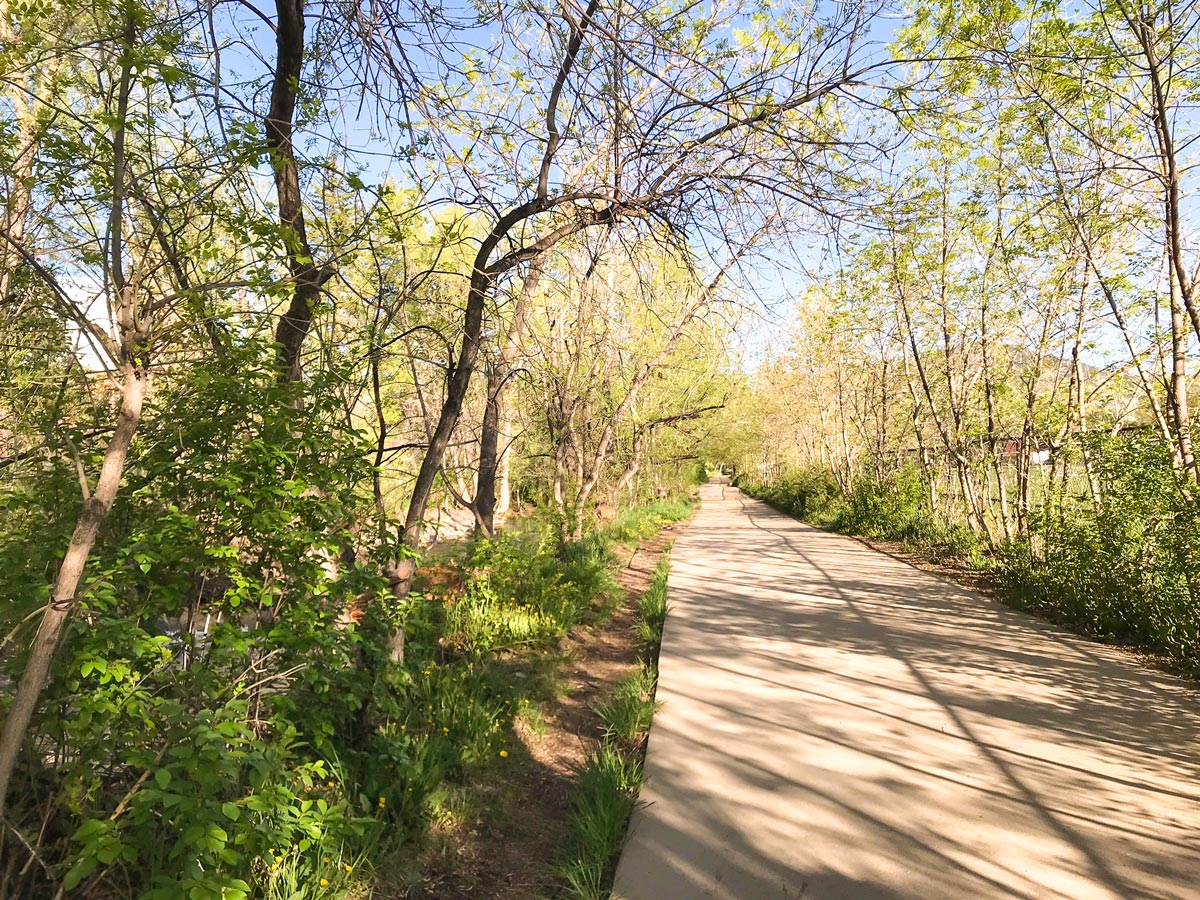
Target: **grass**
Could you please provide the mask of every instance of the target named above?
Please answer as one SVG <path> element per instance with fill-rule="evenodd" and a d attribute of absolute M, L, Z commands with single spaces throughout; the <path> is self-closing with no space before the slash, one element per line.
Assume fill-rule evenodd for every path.
<path fill-rule="evenodd" d="M 545 715 L 540 706 L 527 706 L 520 712 L 519 717 L 529 732 L 535 735 L 542 736 L 546 734 L 548 730 L 548 726 L 546 720 Z"/>
<path fill-rule="evenodd" d="M 669 546 L 664 552 L 654 572 L 651 584 L 638 602 L 638 619 L 635 628 L 646 652 L 655 653 L 660 643 L 668 609 L 667 598 L 667 582 L 669 571 L 669 555 Z"/>
<path fill-rule="evenodd" d="M 642 783 L 644 743 L 656 711 L 657 657 L 668 608 L 667 587 L 670 548 L 664 551 L 646 591 L 638 601 L 636 628 L 644 657 L 642 665 L 617 684 L 611 697 L 595 707 L 605 727 L 604 738 L 590 751 L 583 767 L 573 807 L 572 840 L 566 860 L 556 870 L 564 886 L 564 896 L 570 900 L 608 900 L 612 873 Z"/>
<path fill-rule="evenodd" d="M 645 664 L 618 683 L 611 698 L 595 707 L 597 712 L 604 724 L 606 738 L 632 746 L 640 741 L 648 731 L 657 705 L 654 699 L 657 675 L 652 665 Z"/>
<path fill-rule="evenodd" d="M 590 752 L 579 774 L 579 783 L 574 801 L 570 858 L 558 871 L 566 887 L 566 896 L 580 900 L 601 900 L 609 895 L 605 887 L 613 858 L 620 848 L 628 819 L 634 809 L 642 780 L 642 768 L 639 756 L 625 753 L 606 740 Z"/>
<path fill-rule="evenodd" d="M 665 526 L 688 518 L 692 512 L 692 503 L 686 499 L 665 499 L 622 511 L 617 518 L 599 531 L 599 536 L 604 540 L 616 543 L 629 545 L 654 536 Z"/>
<path fill-rule="evenodd" d="M 570 657 L 560 640 L 575 627 L 602 623 L 625 595 L 614 578 L 618 557 L 612 549 L 622 541 L 647 537 L 692 512 L 688 502 L 662 501 L 626 512 L 608 528 L 563 545 L 545 523 L 532 522 L 496 538 L 473 542 L 463 558 L 440 561 L 423 596 L 415 600 L 408 623 L 410 676 L 397 686 L 396 704 L 388 711 L 391 722 L 377 739 L 357 781 L 373 817 L 384 821 L 386 837 L 374 855 L 395 861 L 386 874 L 378 866 L 375 887 L 385 889 L 420 878 L 424 859 L 442 867 L 475 821 L 505 815 L 506 800 L 481 786 L 503 780 L 499 773 L 518 762 L 521 747 L 512 730 L 518 719 L 534 734 L 548 730 L 540 705 L 566 693 L 563 670 Z M 571 839 L 571 862 L 558 871 L 571 896 L 597 897 L 633 806 L 641 776 L 641 758 L 633 751 L 644 736 L 654 709 L 655 670 L 649 665 L 631 674 L 604 707 L 605 727 L 611 737 L 591 751 L 581 772 Z M 665 611 L 665 558 L 657 570 L 638 622 L 648 618 L 659 632 Z"/>

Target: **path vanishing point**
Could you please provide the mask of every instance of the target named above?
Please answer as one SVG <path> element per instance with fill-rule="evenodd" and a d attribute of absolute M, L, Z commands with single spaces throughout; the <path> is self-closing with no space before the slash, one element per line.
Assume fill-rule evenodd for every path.
<path fill-rule="evenodd" d="M 624 900 L 735 898 L 743 900 L 952 900 L 1027 898 L 1074 900 L 1200 900 L 1200 686 L 1143 667 L 1122 652 L 1077 637 L 843 537 L 809 527 L 718 483 L 701 489 L 702 507 L 672 550 L 668 617 L 661 651 L 657 714 L 650 734 L 645 784 L 616 873 L 614 897 Z"/>

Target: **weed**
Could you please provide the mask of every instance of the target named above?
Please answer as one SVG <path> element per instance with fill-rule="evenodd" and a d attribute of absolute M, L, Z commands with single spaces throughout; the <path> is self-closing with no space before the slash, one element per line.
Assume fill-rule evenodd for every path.
<path fill-rule="evenodd" d="M 656 568 L 650 585 L 638 602 L 638 618 L 635 628 L 646 652 L 652 652 L 660 643 L 668 609 L 667 594 L 667 583 L 669 572 L 669 547 L 663 554 Z"/>
<path fill-rule="evenodd" d="M 633 507 L 622 511 L 614 521 L 600 531 L 599 535 L 602 539 L 616 543 L 627 544 L 634 544 L 643 539 L 651 537 L 667 525 L 688 518 L 692 511 L 691 501 L 684 499 L 667 499 L 656 501 L 644 506 Z"/>
<path fill-rule="evenodd" d="M 608 895 L 603 889 L 611 861 L 622 844 L 626 823 L 634 808 L 642 777 L 641 761 L 634 755 L 627 755 L 609 742 L 603 742 L 589 753 L 579 775 L 579 783 L 573 806 L 572 837 L 569 859 L 557 870 L 566 887 L 566 896 L 575 900 L 600 900 Z"/>
<path fill-rule="evenodd" d="M 668 609 L 667 592 L 669 548 L 664 551 L 652 577 L 651 584 L 639 600 L 636 626 L 647 661 L 617 684 L 611 697 L 595 707 L 605 727 L 605 737 L 589 754 L 582 770 L 574 803 L 572 840 L 569 855 L 557 871 L 565 887 L 565 896 L 574 900 L 602 900 L 607 897 L 612 865 L 622 844 L 627 821 L 635 806 L 642 779 L 642 743 L 658 707 L 655 697 L 657 683 L 656 658 Z"/>
<path fill-rule="evenodd" d="M 645 664 L 618 683 L 611 698 L 597 706 L 596 710 L 604 724 L 606 737 L 630 745 L 636 743 L 647 733 L 657 706 L 654 697 L 657 676 L 652 666 Z"/>

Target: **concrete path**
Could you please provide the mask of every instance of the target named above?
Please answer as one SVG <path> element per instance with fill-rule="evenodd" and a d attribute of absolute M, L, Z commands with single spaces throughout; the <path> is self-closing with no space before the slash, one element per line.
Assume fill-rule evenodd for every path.
<path fill-rule="evenodd" d="M 717 897 L 745 900 L 963 900 L 993 898 L 1200 900 L 1200 713 L 1195 686 L 1138 666 L 1117 651 L 1079 639 L 844 538 L 810 528 L 718 484 L 702 489 L 703 507 L 673 550 L 658 696 L 663 704 L 650 733 L 646 783 L 616 875 L 615 896 L 624 900 L 668 900 Z"/>

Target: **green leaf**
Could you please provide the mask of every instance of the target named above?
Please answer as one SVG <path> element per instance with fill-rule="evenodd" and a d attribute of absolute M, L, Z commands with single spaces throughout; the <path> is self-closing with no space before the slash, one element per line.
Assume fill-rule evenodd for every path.
<path fill-rule="evenodd" d="M 231 821 L 237 821 L 240 816 L 240 811 L 237 805 L 231 802 L 226 802 L 222 804 L 221 810 L 224 816 Z"/>
<path fill-rule="evenodd" d="M 67 873 L 62 882 L 63 887 L 68 891 L 72 890 L 80 884 L 95 868 L 97 864 L 97 858 L 89 856 L 78 861 Z"/>

